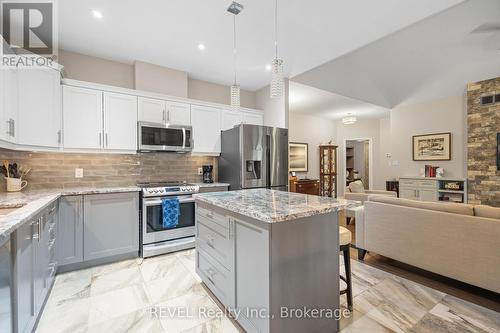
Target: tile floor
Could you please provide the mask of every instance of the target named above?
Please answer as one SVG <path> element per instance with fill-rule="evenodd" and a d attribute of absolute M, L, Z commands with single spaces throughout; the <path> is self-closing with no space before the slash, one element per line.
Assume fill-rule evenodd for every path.
<path fill-rule="evenodd" d="M 141 264 L 135 259 L 58 275 L 37 329 L 37 332 L 179 332 L 239 332 L 238 328 L 225 316 L 203 287 L 195 272 L 194 249 L 163 256 L 145 259 Z M 354 304 L 354 310 L 351 317 L 342 319 L 340 325 L 343 332 L 500 332 L 500 313 L 487 309 L 352 260 Z M 212 310 L 216 317 L 200 315 L 196 308 Z M 177 312 L 188 308 L 186 313 Z M 343 295 L 340 302 L 346 302 Z"/>

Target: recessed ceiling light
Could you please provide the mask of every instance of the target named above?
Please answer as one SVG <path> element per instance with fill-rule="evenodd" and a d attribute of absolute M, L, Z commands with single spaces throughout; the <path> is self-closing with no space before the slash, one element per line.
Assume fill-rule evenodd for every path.
<path fill-rule="evenodd" d="M 269 64 L 265 66 L 265 68 L 267 71 L 271 71 L 271 65 Z"/>
<path fill-rule="evenodd" d="M 201 51 L 204 51 L 205 49 L 205 45 L 203 43 L 199 43 L 198 45 L 198 49 Z"/>
<path fill-rule="evenodd" d="M 92 14 L 94 18 L 98 19 L 102 19 L 103 18 L 103 14 L 99 11 L 95 10 L 92 10 Z"/>

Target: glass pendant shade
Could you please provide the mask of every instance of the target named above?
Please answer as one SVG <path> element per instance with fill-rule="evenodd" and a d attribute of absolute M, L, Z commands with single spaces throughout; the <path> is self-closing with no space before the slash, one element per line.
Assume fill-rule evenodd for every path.
<path fill-rule="evenodd" d="M 350 116 L 342 118 L 342 123 L 346 125 L 350 125 L 356 123 L 357 119 L 357 118 L 353 116 Z"/>
<path fill-rule="evenodd" d="M 235 108 L 239 108 L 240 106 L 240 86 L 235 84 L 236 85 L 232 85 L 230 90 L 231 94 L 231 107 Z"/>
<path fill-rule="evenodd" d="M 283 64 L 283 60 L 276 58 L 271 62 L 271 72 L 270 95 L 271 98 L 277 98 L 283 96 L 284 92 L 284 87 Z"/>

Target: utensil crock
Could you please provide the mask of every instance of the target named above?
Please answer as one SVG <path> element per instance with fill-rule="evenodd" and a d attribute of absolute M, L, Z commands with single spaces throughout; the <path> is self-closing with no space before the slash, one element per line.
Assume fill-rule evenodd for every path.
<path fill-rule="evenodd" d="M 28 182 L 19 178 L 17 178 L 5 177 L 6 181 L 6 185 L 8 193 L 9 192 L 16 192 L 20 191 L 27 186 Z"/>

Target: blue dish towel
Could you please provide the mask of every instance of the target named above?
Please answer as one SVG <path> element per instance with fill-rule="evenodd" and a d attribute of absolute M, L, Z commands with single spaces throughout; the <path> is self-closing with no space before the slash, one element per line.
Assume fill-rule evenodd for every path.
<path fill-rule="evenodd" d="M 174 228 L 178 225 L 179 221 L 180 209 L 179 200 L 175 198 L 175 199 L 164 198 L 162 201 L 162 224 L 164 228 Z"/>

